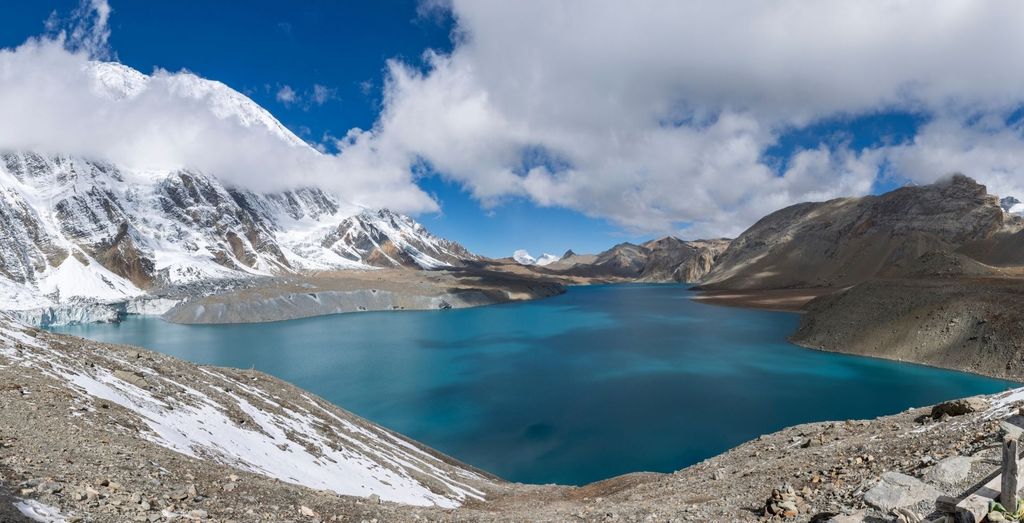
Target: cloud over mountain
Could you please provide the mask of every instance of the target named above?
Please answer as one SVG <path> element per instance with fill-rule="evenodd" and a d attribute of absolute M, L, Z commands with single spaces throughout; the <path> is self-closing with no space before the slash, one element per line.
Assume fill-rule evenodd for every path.
<path fill-rule="evenodd" d="M 928 182 L 953 170 L 964 170 L 1002 192 L 1023 192 L 1021 125 L 1006 120 L 1024 101 L 1024 69 L 1014 49 L 1024 46 L 1024 4 L 1008 1 L 983 2 L 801 1 L 678 2 L 669 0 L 626 5 L 611 1 L 531 1 L 515 2 L 455 0 L 448 6 L 457 21 L 456 48 L 450 55 L 427 54 L 428 70 L 391 61 L 385 108 L 372 138 L 385 158 L 421 157 L 487 204 L 509 196 L 524 196 L 539 204 L 565 206 L 639 230 L 664 230 L 689 223 L 691 232 L 729 234 L 741 229 L 763 214 L 790 202 L 868 192 L 883 172 L 912 181 Z M 922 113 L 927 121 L 914 141 L 858 150 L 843 142 L 794 152 L 781 173 L 767 163 L 763 155 L 786 131 L 820 121 L 892 111 Z"/>
<path fill-rule="evenodd" d="M 393 59 L 386 64 L 384 97 L 379 119 L 371 129 L 352 129 L 335 143 L 338 154 L 325 154 L 211 112 L 207 97 L 183 96 L 180 85 L 201 80 L 187 72 L 154 71 L 142 94 L 113 98 L 97 91 L 87 71 L 90 58 L 116 56 L 107 45 L 112 10 L 105 0 L 84 0 L 70 20 L 52 20 L 48 36 L 0 52 L 0 147 L 86 155 L 153 170 L 187 166 L 208 171 L 229 182 L 261 191 L 317 183 L 357 203 L 415 212 L 437 210 L 438 204 L 415 184 L 424 165 L 461 185 L 487 208 L 513 197 L 576 210 L 639 232 L 673 232 L 686 236 L 735 234 L 769 211 L 794 202 L 868 193 L 880 182 L 928 182 L 959 169 L 1001 194 L 1024 194 L 1024 131 L 1019 110 L 1024 104 L 1024 66 L 1015 50 L 1024 46 L 1024 4 L 1012 0 L 900 2 L 887 0 L 686 2 L 655 0 L 629 4 L 607 0 L 482 0 L 424 1 L 422 15 L 448 10 L 456 22 L 452 53 L 425 52 L 422 64 Z M 912 139 L 859 147 L 847 139 L 827 139 L 786 152 L 781 161 L 767 154 L 787 133 L 815 124 L 894 112 L 920 115 L 923 122 Z M 333 89 L 317 84 L 308 93 L 282 89 L 281 103 L 304 103 L 312 108 L 335 97 Z"/>
<path fill-rule="evenodd" d="M 386 207 L 405 212 L 436 211 L 438 204 L 415 184 L 409 167 L 396 162 L 381 163 L 372 146 L 363 147 L 359 139 L 352 138 L 353 151 L 325 155 L 295 136 L 255 103 L 224 84 L 199 77 L 187 71 L 172 72 L 157 68 L 148 76 L 121 65 L 97 60 L 117 55 L 108 47 L 112 9 L 106 0 L 85 0 L 66 18 L 54 13 L 46 23 L 47 36 L 31 39 L 16 48 L 0 49 L 0 149 L 78 156 L 115 163 L 134 171 L 192 168 L 212 174 L 227 183 L 259 191 L 273 191 L 315 185 L 328 189 L 355 204 L 370 207 Z M 317 85 L 309 96 L 314 103 L 322 104 L 333 96 L 332 89 Z"/>

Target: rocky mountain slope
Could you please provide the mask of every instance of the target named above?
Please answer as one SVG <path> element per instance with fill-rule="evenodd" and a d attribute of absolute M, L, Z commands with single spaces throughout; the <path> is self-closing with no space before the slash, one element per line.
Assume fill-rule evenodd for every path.
<path fill-rule="evenodd" d="M 797 204 L 768 215 L 737 238 L 701 283 L 703 289 L 768 289 L 849 286 L 883 273 L 899 273 L 923 254 L 934 251 L 950 252 L 966 244 L 984 241 L 998 234 L 1012 234 L 1024 227 L 1019 219 L 1004 212 L 997 197 L 988 194 L 984 186 L 962 175 L 956 175 L 945 181 L 926 186 L 904 187 L 882 195 L 838 199 L 826 202 Z"/>
<path fill-rule="evenodd" d="M 815 299 L 807 305 L 799 328 L 791 339 L 800 345 L 832 351 L 913 362 L 1018 380 L 1024 378 L 1024 325 L 1020 320 L 1024 315 L 1024 278 L 993 278 L 977 275 L 960 277 L 879 278 L 866 281 L 847 290 Z"/>
<path fill-rule="evenodd" d="M 282 483 L 307 488 L 311 497 L 367 497 L 409 505 L 450 508 L 485 498 L 495 479 L 357 417 L 288 384 L 254 371 L 200 367 L 152 352 L 102 344 L 36 331 L 0 316 L 0 373 L 3 377 L 2 398 L 5 413 L 21 412 L 25 425 L 15 433 L 5 421 L 0 435 L 4 447 L 15 446 L 27 452 L 30 446 L 42 455 L 64 455 L 57 481 L 67 482 L 67 477 L 97 475 L 119 485 L 92 483 L 87 487 L 68 485 L 64 496 L 91 500 L 129 492 L 148 492 L 146 500 L 111 511 L 99 520 L 119 521 L 150 512 L 172 520 L 172 513 L 187 517 L 193 511 L 210 505 L 199 500 L 226 496 L 237 485 L 232 504 L 239 508 L 245 498 Z M 33 464 L 4 455 L 1 467 L 5 475 Z M 43 407 L 56 400 L 62 409 L 39 418 L 21 407 Z M 187 485 L 209 480 L 199 495 Z M 240 508 L 234 517 L 253 521 L 246 514 Z M 214 482 L 226 487 L 213 491 Z M 101 486 L 104 494 L 93 494 Z M 44 449 L 46 443 L 59 447 Z"/>
<path fill-rule="evenodd" d="M 801 303 L 801 325 L 792 338 L 795 343 L 818 349 L 914 362 L 1015 379 L 1024 378 L 1024 334 L 1018 319 L 1024 315 L 1024 220 L 1008 211 L 1018 204 L 987 193 L 985 186 L 959 175 L 930 186 L 900 188 L 887 194 L 796 205 L 767 216 L 737 238 L 700 285 L 712 291 L 705 298 L 714 303 L 723 292 L 735 295 L 725 300 L 750 305 L 771 293 L 788 292 L 807 296 Z"/>
<path fill-rule="evenodd" d="M 694 282 L 700 280 L 715 264 L 719 256 L 726 250 L 730 241 L 725 239 L 684 241 L 674 237 L 666 237 L 641 244 L 622 243 L 597 255 L 578 255 L 569 250 L 559 261 L 544 266 L 551 274 L 598 279 L 652 282 Z"/>

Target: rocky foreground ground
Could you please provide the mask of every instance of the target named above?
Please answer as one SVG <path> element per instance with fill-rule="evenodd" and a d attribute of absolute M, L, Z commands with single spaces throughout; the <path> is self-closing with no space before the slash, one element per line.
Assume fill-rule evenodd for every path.
<path fill-rule="evenodd" d="M 198 366 L 138 348 L 108 345 L 47 333 L 0 319 L 0 521 L 51 521 L 299 521 L 827 521 L 894 520 L 899 513 L 907 522 L 930 513 L 938 494 L 959 495 L 996 467 L 1000 453 L 998 421 L 1019 409 L 1024 390 L 971 401 L 933 417 L 930 406 L 874 420 L 828 422 L 797 426 L 756 439 L 718 456 L 672 474 L 636 473 L 581 487 L 520 485 L 505 482 L 367 422 L 283 382 L 257 372 Z"/>

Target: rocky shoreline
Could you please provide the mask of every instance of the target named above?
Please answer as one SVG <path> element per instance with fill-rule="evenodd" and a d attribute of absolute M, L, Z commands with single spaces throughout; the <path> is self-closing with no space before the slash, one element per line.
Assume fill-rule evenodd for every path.
<path fill-rule="evenodd" d="M 566 292 L 563 284 L 551 278 L 535 278 L 479 269 L 454 269 L 441 271 L 380 270 L 370 271 L 343 271 L 284 277 L 266 280 L 255 286 L 195 297 L 182 301 L 161 315 L 164 319 L 175 323 L 196 324 L 259 323 L 333 314 L 371 311 L 438 310 L 474 307 L 554 296 Z"/>

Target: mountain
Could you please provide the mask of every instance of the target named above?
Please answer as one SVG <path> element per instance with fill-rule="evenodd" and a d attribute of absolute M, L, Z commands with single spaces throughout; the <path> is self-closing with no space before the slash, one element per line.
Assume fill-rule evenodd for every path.
<path fill-rule="evenodd" d="M 109 302 L 129 300 L 155 288 L 196 284 L 209 281 L 338 269 L 386 267 L 437 269 L 477 258 L 459 244 L 435 237 L 411 218 L 386 210 L 368 210 L 346 203 L 342 198 L 314 186 L 261 194 L 222 183 L 214 174 L 191 169 L 134 171 L 105 161 L 55 154 L 0 150 L 0 290 L 0 309 L 35 309 L 78 300 Z M 169 82 L 173 92 L 205 104 L 216 117 L 235 119 L 244 126 L 264 128 L 292 147 L 310 147 L 250 99 L 222 84 L 186 74 L 148 76 L 120 64 L 93 62 L 88 65 L 98 91 L 115 99 L 140 96 L 156 81 Z"/>
<path fill-rule="evenodd" d="M 528 251 L 521 249 L 514 251 L 512 258 L 515 262 L 524 265 L 529 265 L 546 266 L 556 262 L 561 258 L 554 255 L 545 253 L 538 258 L 534 258 Z"/>
<path fill-rule="evenodd" d="M 1000 204 L 1001 208 L 1007 213 L 1024 216 L 1024 203 L 1015 197 L 1009 196 L 1001 199 Z"/>
<path fill-rule="evenodd" d="M 729 246 L 729 239 L 685 241 L 670 236 L 638 245 L 626 242 L 617 245 L 597 255 L 579 255 L 569 250 L 560 261 L 549 265 L 545 268 L 558 274 L 601 279 L 625 279 L 641 281 L 662 281 L 693 282 L 698 280 L 711 269 L 719 255 Z"/>
<path fill-rule="evenodd" d="M 897 274 L 908 269 L 923 254 L 934 251 L 951 252 L 962 246 L 1018 231 L 1021 227 L 1020 220 L 1003 213 L 998 197 L 988 194 L 986 187 L 963 175 L 956 175 L 948 179 L 928 186 L 904 187 L 882 195 L 835 199 L 827 202 L 797 204 L 766 216 L 735 239 L 700 285 L 706 289 L 774 289 L 849 286 L 883 273 Z"/>
<path fill-rule="evenodd" d="M 1024 329 L 1018 320 L 1024 313 L 1024 219 L 1004 211 L 1019 204 L 988 194 L 986 187 L 965 176 L 957 175 L 931 185 L 900 188 L 886 194 L 795 205 L 766 216 L 736 239 L 700 284 L 706 290 L 744 290 L 740 293 L 710 293 L 710 298 L 724 294 L 726 303 L 749 304 L 752 297 L 785 299 L 787 292 L 796 297 L 791 306 L 801 309 L 800 327 L 790 340 L 817 349 L 925 364 L 1016 380 L 1024 375 Z"/>
<path fill-rule="evenodd" d="M 421 225 L 409 217 L 385 209 L 377 210 L 365 210 L 356 215 L 343 220 L 322 238 L 321 246 L 350 261 L 380 267 L 400 267 L 430 269 L 461 265 L 466 261 L 479 258 L 456 242 L 434 236 Z"/>
<path fill-rule="evenodd" d="M 118 63 L 93 61 L 88 64 L 88 71 L 94 79 L 93 87 L 95 91 L 115 100 L 134 98 L 144 94 L 154 82 L 167 82 L 169 90 L 176 95 L 203 102 L 216 117 L 223 119 L 232 119 L 246 127 L 262 127 L 284 142 L 299 147 L 310 147 L 307 143 L 290 131 L 266 110 L 241 93 L 218 81 L 205 79 L 185 71 L 173 74 L 146 75 L 130 67 Z"/>

